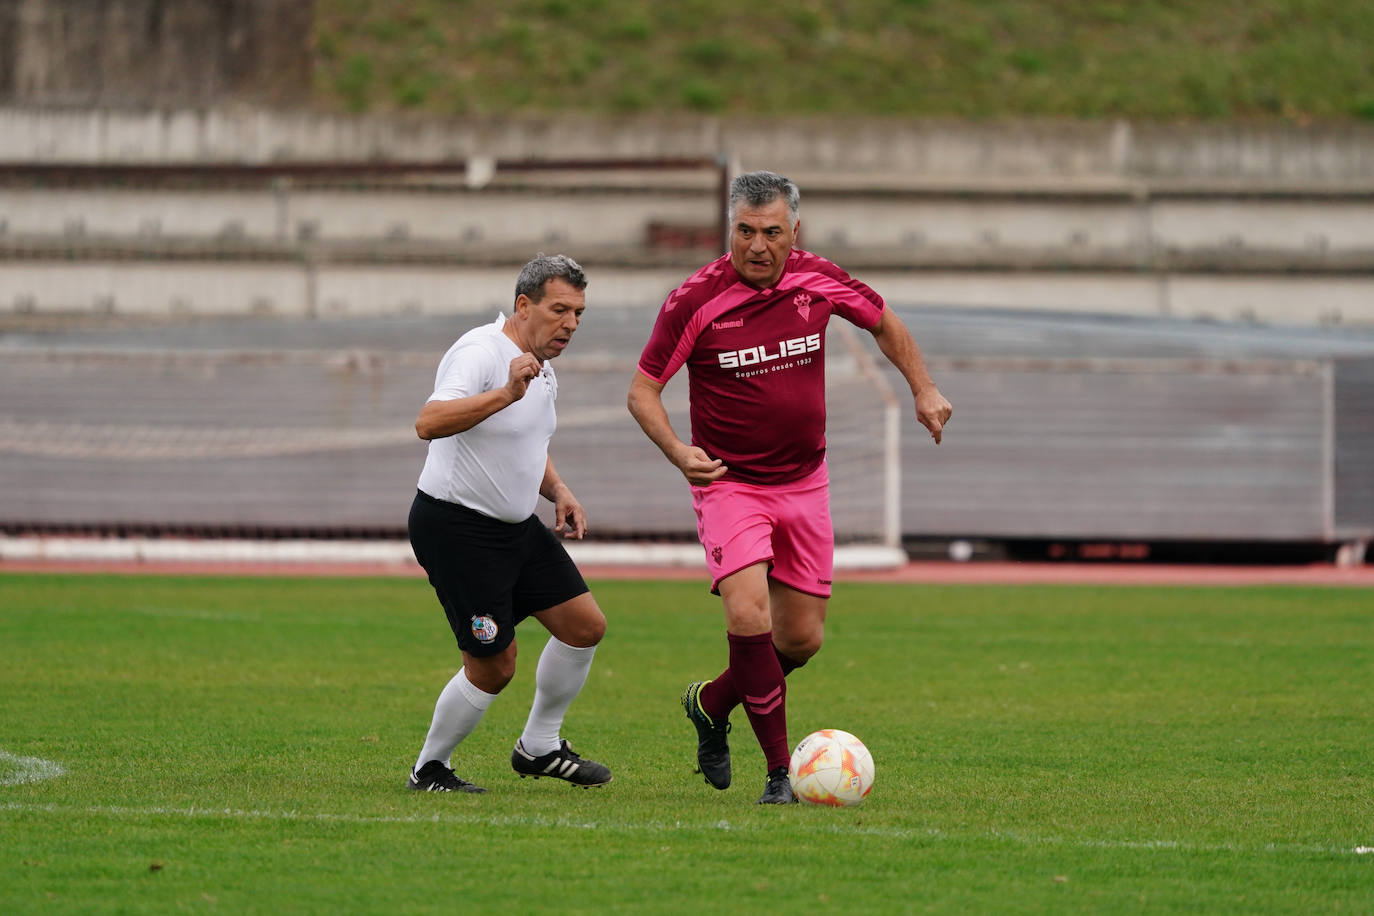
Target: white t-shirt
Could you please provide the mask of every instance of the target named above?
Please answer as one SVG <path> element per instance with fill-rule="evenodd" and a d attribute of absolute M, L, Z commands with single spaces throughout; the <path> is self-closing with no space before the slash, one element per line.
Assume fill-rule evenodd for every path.
<path fill-rule="evenodd" d="M 547 462 L 548 444 L 556 427 L 555 400 L 558 386 L 551 366 L 547 360 L 540 375 L 532 379 L 523 397 L 464 432 L 430 441 L 425 464 L 417 488 L 438 499 L 459 504 L 509 523 L 522 522 L 534 513 Z M 507 385 L 510 362 L 523 351 L 502 332 L 506 317 L 499 314 L 495 322 L 469 330 L 450 348 L 440 362 L 431 401 L 464 398 Z"/>

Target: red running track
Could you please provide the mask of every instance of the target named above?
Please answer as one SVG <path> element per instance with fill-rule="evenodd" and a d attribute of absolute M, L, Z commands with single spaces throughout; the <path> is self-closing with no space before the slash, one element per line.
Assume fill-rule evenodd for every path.
<path fill-rule="evenodd" d="M 836 584 L 848 582 L 878 582 L 920 584 L 976 584 L 999 585 L 1051 584 L 1112 585 L 1289 585 L 1374 587 L 1374 565 L 1340 567 L 1330 564 L 1288 565 L 1229 565 L 1120 563 L 915 561 L 891 570 L 841 570 L 836 572 Z M 149 561 L 57 561 L 0 559 L 0 573 L 206 575 L 273 576 L 363 576 L 424 577 L 416 563 L 340 563 Z M 671 579 L 707 581 L 704 569 L 691 567 L 615 566 L 582 565 L 582 573 L 589 579 Z"/>

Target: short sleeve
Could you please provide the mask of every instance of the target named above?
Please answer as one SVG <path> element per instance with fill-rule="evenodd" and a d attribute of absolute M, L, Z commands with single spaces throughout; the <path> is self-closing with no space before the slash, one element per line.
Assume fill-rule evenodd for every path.
<path fill-rule="evenodd" d="M 478 394 L 494 389 L 504 382 L 504 378 L 497 379 L 498 360 L 489 348 L 479 342 L 459 343 L 445 356 L 436 374 L 435 389 L 428 400 L 453 400 Z"/>

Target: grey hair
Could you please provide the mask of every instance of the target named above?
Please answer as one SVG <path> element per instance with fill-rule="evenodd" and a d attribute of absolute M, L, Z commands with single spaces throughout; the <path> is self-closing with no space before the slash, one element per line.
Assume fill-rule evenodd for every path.
<path fill-rule="evenodd" d="M 584 290 L 588 284 L 583 268 L 573 259 L 565 255 L 546 255 L 542 253 L 525 264 L 518 275 L 515 288 L 515 300 L 522 295 L 537 303 L 541 301 L 545 292 L 545 285 L 549 280 L 560 278 L 566 281 L 577 290 Z"/>
<path fill-rule="evenodd" d="M 731 181 L 728 202 L 728 221 L 733 224 L 741 205 L 760 207 L 771 203 L 780 197 L 785 201 L 790 221 L 795 226 L 799 219 L 800 192 L 796 184 L 785 176 L 769 171 L 755 171 L 738 175 Z"/>

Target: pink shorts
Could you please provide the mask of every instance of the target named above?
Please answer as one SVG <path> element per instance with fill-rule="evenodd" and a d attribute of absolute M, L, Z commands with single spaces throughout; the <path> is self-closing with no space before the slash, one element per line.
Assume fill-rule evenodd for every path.
<path fill-rule="evenodd" d="M 717 481 L 705 487 L 691 487 L 693 506 L 697 516 L 699 540 L 704 548 L 714 594 L 723 578 L 759 562 L 769 562 L 771 579 L 807 594 L 828 598 L 831 593 L 833 570 L 834 534 L 830 515 L 828 469 L 824 461 L 807 478 L 788 484 L 764 486 L 734 481 Z"/>

